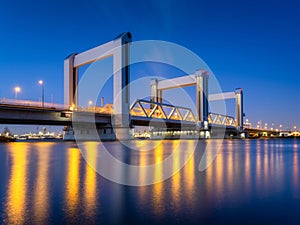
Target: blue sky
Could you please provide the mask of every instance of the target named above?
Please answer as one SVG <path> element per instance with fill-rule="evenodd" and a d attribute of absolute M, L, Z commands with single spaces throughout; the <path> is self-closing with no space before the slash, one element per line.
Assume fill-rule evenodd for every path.
<path fill-rule="evenodd" d="M 300 127 L 299 113 L 300 107 L 298 103 L 300 79 L 299 73 L 300 31 L 300 3 L 296 0 L 274 1 L 268 0 L 261 0 L 197 1 L 176 0 L 132 1 L 97 0 L 83 1 L 69 0 L 65 1 L 51 0 L 36 1 L 32 0 L 27 1 L 19 0 L 12 1 L 2 0 L 0 4 L 0 74 L 1 78 L 0 89 L 0 97 L 14 98 L 13 88 L 18 84 L 23 88 L 19 98 L 37 100 L 40 96 L 41 90 L 36 81 L 42 78 L 45 82 L 46 101 L 50 101 L 52 95 L 56 102 L 63 103 L 63 59 L 71 53 L 80 52 L 108 41 L 125 31 L 130 31 L 133 35 L 133 41 L 146 40 L 162 40 L 176 43 L 189 49 L 201 57 L 213 71 L 224 91 L 230 91 L 237 87 L 242 87 L 245 94 L 244 100 L 246 117 L 256 123 L 259 119 L 270 124 L 290 126 L 296 125 Z M 134 80 L 136 75 L 132 74 Z"/>

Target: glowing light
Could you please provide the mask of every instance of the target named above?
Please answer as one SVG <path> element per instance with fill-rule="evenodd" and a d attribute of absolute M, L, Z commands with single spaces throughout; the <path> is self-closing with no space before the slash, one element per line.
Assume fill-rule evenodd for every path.
<path fill-rule="evenodd" d="M 15 98 L 17 101 L 18 97 L 18 93 L 21 92 L 21 88 L 18 86 L 14 88 L 15 94 Z"/>
<path fill-rule="evenodd" d="M 15 92 L 17 93 L 21 92 L 21 88 L 17 86 L 17 87 L 14 88 Z"/>
<path fill-rule="evenodd" d="M 71 105 L 69 109 L 72 111 L 75 110 L 75 106 L 74 103 L 72 106 Z"/>
<path fill-rule="evenodd" d="M 43 80 L 39 80 L 38 82 L 41 86 L 42 85 L 44 84 Z"/>

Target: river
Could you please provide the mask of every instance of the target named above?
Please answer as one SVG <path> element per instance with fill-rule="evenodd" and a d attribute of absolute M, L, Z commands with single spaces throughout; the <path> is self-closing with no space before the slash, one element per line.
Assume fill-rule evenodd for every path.
<path fill-rule="evenodd" d="M 119 160 L 134 165 L 139 171 L 133 174 L 129 171 L 114 167 L 104 161 L 99 148 L 104 148 L 99 143 L 87 142 L 82 145 L 86 151 L 83 156 L 76 143 L 70 142 L 33 142 L 0 143 L 0 224 L 168 224 L 300 224 L 300 191 L 299 156 L 300 144 L 299 139 L 257 139 L 255 140 L 224 140 L 219 151 L 213 150 L 216 140 L 199 141 L 199 144 L 192 140 L 170 141 L 132 141 L 130 145 L 135 146 L 137 150 L 130 150 L 117 142 L 107 142 L 103 145 Z M 143 183 L 151 181 L 155 184 L 135 186 L 119 184 L 104 177 L 92 168 L 99 164 L 105 169 L 117 175 L 121 182 L 131 181 Z M 212 159 L 212 164 L 203 170 L 199 172 L 199 164 L 205 153 Z M 166 179 L 162 162 L 172 156 L 168 169 L 174 174 Z M 140 166 L 154 165 L 154 170 L 148 172 Z"/>

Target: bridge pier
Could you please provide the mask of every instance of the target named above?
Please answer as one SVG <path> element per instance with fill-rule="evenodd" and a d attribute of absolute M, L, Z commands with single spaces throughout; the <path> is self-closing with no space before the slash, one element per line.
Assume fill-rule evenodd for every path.
<path fill-rule="evenodd" d="M 101 141 L 114 141 L 116 140 L 116 136 L 111 125 L 100 127 L 95 130 L 95 127 L 90 125 L 90 126 L 86 124 L 85 125 L 81 125 L 74 128 L 70 126 L 65 127 L 63 135 L 63 140 L 66 141 L 98 141 L 100 137 Z"/>

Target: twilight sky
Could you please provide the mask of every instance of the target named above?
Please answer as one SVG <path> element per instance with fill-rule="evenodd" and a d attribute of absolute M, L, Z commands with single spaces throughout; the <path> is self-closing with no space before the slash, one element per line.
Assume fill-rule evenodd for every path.
<path fill-rule="evenodd" d="M 13 89 L 17 84 L 23 89 L 18 98 L 36 100 L 40 98 L 41 90 L 37 83 L 39 79 L 45 80 L 46 101 L 51 101 L 51 95 L 57 103 L 63 103 L 63 59 L 71 53 L 83 51 L 108 41 L 125 31 L 130 31 L 133 36 L 133 41 L 148 40 L 161 40 L 176 43 L 189 49 L 202 58 L 214 73 L 224 91 L 230 91 L 237 87 L 242 87 L 245 93 L 244 100 L 246 117 L 256 124 L 259 119 L 270 124 L 274 123 L 276 128 L 282 123 L 285 127 L 300 126 L 299 111 L 299 94 L 300 76 L 298 67 L 300 60 L 300 3 L 296 0 L 226 0 L 200 0 L 196 1 L 178 0 L 129 1 L 101 0 L 80 1 L 72 0 L 27 0 L 1 0 L 0 5 L 0 74 L 1 78 L 0 89 L 0 97 L 15 98 Z M 136 79 L 139 75 L 132 73 L 132 79 Z"/>

